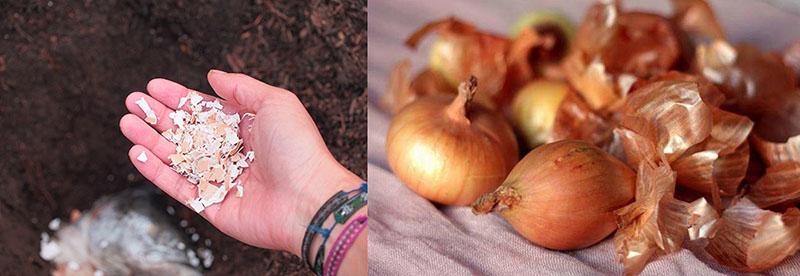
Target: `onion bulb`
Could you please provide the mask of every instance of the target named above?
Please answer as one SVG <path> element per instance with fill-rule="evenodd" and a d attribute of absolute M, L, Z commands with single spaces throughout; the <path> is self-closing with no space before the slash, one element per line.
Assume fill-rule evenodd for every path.
<path fill-rule="evenodd" d="M 493 190 L 501 183 L 518 159 L 518 145 L 512 129 L 502 116 L 480 105 L 471 103 L 477 88 L 477 81 L 473 76 L 469 82 L 461 83 L 458 96 L 442 95 L 434 95 L 421 98 L 403 108 L 393 119 L 388 132 L 386 144 L 388 161 L 395 174 L 412 190 L 421 196 L 435 202 L 448 205 L 465 205 L 470 203 L 482 194 Z"/>
<path fill-rule="evenodd" d="M 549 141 L 551 137 L 556 115 L 562 102 L 570 87 L 563 81 L 539 80 L 529 83 L 516 93 L 511 105 L 512 121 L 514 125 L 520 133 L 529 147 L 533 148 Z"/>
<path fill-rule="evenodd" d="M 511 224 L 514 229 L 531 242 L 550 249 L 565 250 L 584 248 L 595 244 L 613 232 L 617 226 L 614 211 L 632 201 L 634 197 L 634 184 L 636 176 L 632 169 L 599 148 L 582 141 L 566 140 L 540 146 L 529 153 L 517 164 L 500 187 L 493 192 L 485 194 L 472 205 L 475 214 L 486 214 L 494 209 Z"/>

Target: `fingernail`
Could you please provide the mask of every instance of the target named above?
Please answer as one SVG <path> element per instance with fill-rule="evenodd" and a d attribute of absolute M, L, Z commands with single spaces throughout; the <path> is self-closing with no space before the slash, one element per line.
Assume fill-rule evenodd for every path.
<path fill-rule="evenodd" d="M 228 73 L 220 70 L 215 69 L 211 69 L 210 72 L 212 74 L 226 74 Z"/>

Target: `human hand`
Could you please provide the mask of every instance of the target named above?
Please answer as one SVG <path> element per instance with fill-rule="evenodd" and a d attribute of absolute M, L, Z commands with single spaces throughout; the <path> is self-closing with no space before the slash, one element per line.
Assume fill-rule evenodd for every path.
<path fill-rule="evenodd" d="M 200 214 L 221 231 L 243 242 L 259 247 L 284 250 L 300 256 L 300 247 L 306 227 L 317 209 L 336 191 L 356 189 L 362 181 L 337 162 L 327 148 L 315 124 L 303 105 L 294 94 L 283 89 L 271 86 L 245 75 L 212 70 L 206 76 L 211 86 L 221 98 L 224 113 L 255 113 L 254 120 L 244 117 L 240 125 L 240 136 L 243 140 L 244 152 L 251 150 L 255 153 L 255 161 L 236 179 L 244 186 L 244 196 L 240 198 L 229 194 L 223 202 L 208 207 Z M 120 128 L 124 135 L 135 144 L 129 151 L 129 156 L 134 165 L 145 177 L 182 204 L 197 196 L 196 186 L 170 168 L 168 156 L 175 153 L 175 145 L 159 134 L 175 126 L 168 116 L 179 104 L 180 99 L 188 94 L 191 90 L 177 83 L 163 79 L 153 79 L 147 85 L 148 94 L 133 91 L 126 99 L 126 106 L 131 113 L 121 117 Z M 156 125 L 150 125 L 144 121 L 145 113 L 134 103 L 143 97 L 158 118 Z M 135 160 L 143 151 L 149 157 L 145 163 Z M 214 96 L 198 93 L 208 100 L 214 100 Z"/>

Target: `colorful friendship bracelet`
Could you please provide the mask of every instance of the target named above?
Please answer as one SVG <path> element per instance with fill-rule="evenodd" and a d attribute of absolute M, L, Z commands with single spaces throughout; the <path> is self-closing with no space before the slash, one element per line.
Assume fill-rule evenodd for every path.
<path fill-rule="evenodd" d="M 313 235 L 316 233 L 321 233 L 325 231 L 321 227 L 322 223 L 336 210 L 347 201 L 347 196 L 352 193 L 360 191 L 360 188 L 346 192 L 344 191 L 340 191 L 331 196 L 317 211 L 307 227 L 301 246 L 301 256 L 304 263 L 311 269 L 314 269 L 308 257 Z"/>
<path fill-rule="evenodd" d="M 329 276 L 336 276 L 345 256 L 363 230 L 367 228 L 368 220 L 366 216 L 362 215 L 349 222 L 343 231 L 339 236 L 334 243 L 329 256 L 327 258 L 324 266 L 326 272 L 322 275 Z"/>
<path fill-rule="evenodd" d="M 324 229 L 326 233 L 322 233 L 323 240 L 317 252 L 313 269 L 317 275 L 322 275 L 323 270 L 323 266 L 326 245 L 331 233 L 337 224 L 343 224 L 357 211 L 367 204 L 367 195 L 366 186 L 362 186 L 364 189 L 350 199 L 334 213 L 334 221 L 329 229 Z"/>
<path fill-rule="evenodd" d="M 325 239 L 322 244 L 320 250 L 324 250 L 324 244 L 334 227 L 336 222 L 335 221 L 333 226 L 327 229 L 322 227 L 322 225 L 327 218 L 338 210 L 352 200 L 359 197 L 360 194 L 365 194 L 367 190 L 367 183 L 362 183 L 359 188 L 349 191 L 339 191 L 330 198 L 318 209 L 309 225 L 307 227 L 302 244 L 301 253 L 303 261 L 310 269 L 315 270 L 316 265 L 312 265 L 309 259 L 309 250 L 315 234 L 321 234 Z M 355 197 L 348 197 L 354 193 Z M 316 256 L 319 257 L 319 252 Z"/>

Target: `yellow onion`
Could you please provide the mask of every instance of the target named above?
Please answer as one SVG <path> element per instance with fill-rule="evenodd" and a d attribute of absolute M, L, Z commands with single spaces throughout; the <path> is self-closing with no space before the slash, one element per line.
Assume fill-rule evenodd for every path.
<path fill-rule="evenodd" d="M 395 65 L 391 73 L 386 94 L 382 99 L 381 103 L 382 107 L 392 113 L 396 113 L 405 106 L 419 98 L 429 95 L 442 94 L 456 94 L 456 91 L 439 75 L 435 73 L 430 69 L 426 69 L 418 74 L 413 80 L 409 80 L 410 61 L 406 59 Z"/>
<path fill-rule="evenodd" d="M 800 210 L 792 207 L 783 213 L 779 213 L 761 209 L 745 197 L 740 200 L 724 211 L 716 226 L 716 231 L 709 240 L 705 250 L 721 264 L 740 272 L 759 272 L 773 267 L 789 256 L 794 255 L 800 247 Z"/>
<path fill-rule="evenodd" d="M 501 183 L 518 159 L 518 145 L 512 129 L 502 116 L 478 104 L 470 104 L 477 88 L 477 80 L 473 77 L 470 81 L 460 84 L 458 96 L 436 95 L 421 98 L 403 108 L 392 120 L 387 136 L 386 145 L 388 162 L 395 173 L 409 188 L 421 196 L 435 202 L 450 205 L 467 205 L 483 194 L 494 189 Z"/>
<path fill-rule="evenodd" d="M 541 80 L 537 80 L 531 82 L 516 93 L 511 105 L 512 122 L 516 128 L 521 134 L 528 146 L 532 148 L 550 141 L 556 116 L 563 100 L 568 93 L 569 87 L 566 83 L 561 81 Z"/>
<path fill-rule="evenodd" d="M 517 232 L 533 243 L 551 249 L 566 250 L 588 247 L 598 242 L 613 232 L 616 227 L 614 210 L 629 203 L 633 199 L 635 174 L 630 168 L 601 149 L 581 141 L 567 140 L 543 145 L 528 153 L 514 168 L 500 187 L 495 191 L 485 194 L 472 205 L 474 214 L 483 214 L 495 210 L 512 225 Z"/>
<path fill-rule="evenodd" d="M 429 66 L 432 71 L 440 75 L 454 88 L 463 80 L 471 76 L 477 77 L 481 82 L 476 101 L 495 109 L 510 99 L 504 93 L 503 87 L 506 81 L 507 63 L 506 58 L 509 42 L 507 38 L 476 30 L 473 26 L 452 17 L 427 24 L 416 31 L 406 41 L 406 46 L 416 49 L 422 39 L 430 33 L 435 32 L 438 36 L 431 46 L 429 54 Z"/>

